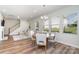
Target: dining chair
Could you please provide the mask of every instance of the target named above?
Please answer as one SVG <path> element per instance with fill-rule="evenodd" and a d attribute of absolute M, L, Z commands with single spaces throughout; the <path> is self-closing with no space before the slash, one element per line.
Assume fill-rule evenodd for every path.
<path fill-rule="evenodd" d="M 36 42 L 37 46 L 44 46 L 45 48 L 45 53 L 46 51 L 48 46 L 48 42 L 47 35 L 45 34 L 36 34 Z"/>

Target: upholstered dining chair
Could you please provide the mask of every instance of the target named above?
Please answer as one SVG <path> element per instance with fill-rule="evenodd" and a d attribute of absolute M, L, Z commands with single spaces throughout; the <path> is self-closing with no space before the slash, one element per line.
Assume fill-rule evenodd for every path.
<path fill-rule="evenodd" d="M 46 51 L 46 50 L 48 46 L 47 47 L 48 43 L 47 36 L 46 34 L 36 34 L 36 42 L 37 46 L 44 46 L 45 48 L 45 53 Z"/>

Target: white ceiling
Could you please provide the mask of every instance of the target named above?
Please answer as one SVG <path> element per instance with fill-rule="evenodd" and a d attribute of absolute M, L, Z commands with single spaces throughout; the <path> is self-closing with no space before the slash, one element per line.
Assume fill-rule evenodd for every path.
<path fill-rule="evenodd" d="M 44 7 L 41 5 L 0 5 L 0 11 L 3 15 L 4 16 L 11 17 L 15 17 L 20 16 L 21 19 L 26 19 L 27 20 L 32 19 L 45 14 L 53 12 L 62 8 L 66 6 L 60 5 L 47 5 Z"/>

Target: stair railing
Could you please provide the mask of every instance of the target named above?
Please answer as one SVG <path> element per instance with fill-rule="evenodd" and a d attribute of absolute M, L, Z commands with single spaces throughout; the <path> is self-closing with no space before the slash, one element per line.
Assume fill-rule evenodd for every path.
<path fill-rule="evenodd" d="M 8 35 L 11 35 L 9 34 L 15 30 L 20 27 L 20 20 L 18 23 L 13 26 L 9 28 L 8 29 Z"/>

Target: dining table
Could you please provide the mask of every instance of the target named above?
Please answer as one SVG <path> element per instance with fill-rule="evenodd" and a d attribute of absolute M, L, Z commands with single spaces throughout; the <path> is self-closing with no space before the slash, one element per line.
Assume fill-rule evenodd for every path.
<path fill-rule="evenodd" d="M 46 34 L 47 37 L 46 38 L 47 45 L 48 45 L 48 41 L 51 40 L 54 40 L 55 39 L 55 35 L 52 35 Z M 36 43 L 36 34 L 33 34 L 32 37 L 32 43 L 35 47 Z M 53 39 L 51 39 L 51 38 L 52 38 Z"/>

